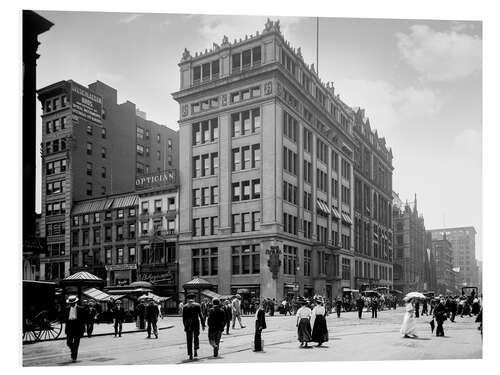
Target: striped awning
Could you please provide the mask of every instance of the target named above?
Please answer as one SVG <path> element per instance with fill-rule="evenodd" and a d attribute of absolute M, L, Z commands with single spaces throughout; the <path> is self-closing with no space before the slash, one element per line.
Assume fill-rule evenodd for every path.
<path fill-rule="evenodd" d="M 103 302 L 108 301 L 111 296 L 108 294 L 95 288 L 90 288 L 83 291 L 83 294 L 88 297 L 99 302 Z M 113 296 L 114 299 L 117 296 Z"/>
<path fill-rule="evenodd" d="M 106 199 L 98 199 L 100 200 L 85 201 L 77 203 L 73 206 L 72 214 L 74 215 L 92 213 L 96 212 L 103 211 L 106 203 Z"/>
<path fill-rule="evenodd" d="M 324 214 L 329 215 L 331 214 L 331 211 L 326 203 L 319 199 L 317 199 L 317 206 Z"/>
<path fill-rule="evenodd" d="M 342 213 L 342 221 L 348 224 L 352 224 L 352 221 L 349 215 L 343 212 Z"/>
<path fill-rule="evenodd" d="M 341 219 L 341 215 L 337 209 L 333 206 L 332 207 L 332 215 L 337 219 Z"/>
<path fill-rule="evenodd" d="M 139 200 L 137 195 L 133 194 L 134 195 L 130 195 L 114 198 L 114 200 L 112 206 L 113 209 L 115 209 L 131 207 L 138 205 L 138 200 Z"/>
<path fill-rule="evenodd" d="M 102 279 L 88 272 L 81 271 L 67 277 L 63 280 L 90 280 L 103 281 Z"/>
<path fill-rule="evenodd" d="M 108 199 L 106 202 L 104 209 L 107 210 L 109 210 L 111 207 L 113 203 L 114 199 Z"/>

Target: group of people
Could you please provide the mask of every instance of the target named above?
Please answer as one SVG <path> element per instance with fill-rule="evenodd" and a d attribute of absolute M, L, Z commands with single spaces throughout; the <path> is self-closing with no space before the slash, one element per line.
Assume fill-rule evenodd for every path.
<path fill-rule="evenodd" d="M 436 325 L 436 337 L 444 337 L 444 322 L 449 319 L 453 323 L 457 314 L 463 317 L 464 314 L 470 316 L 477 315 L 476 322 L 481 323 L 478 329 L 482 331 L 482 309 L 480 299 L 473 295 L 468 297 L 449 296 L 445 297 L 440 295 L 436 298 L 430 299 L 430 312 L 428 312 L 428 307 L 427 299 L 413 298 L 406 299 L 405 313 L 402 325 L 400 331 L 404 338 L 417 338 L 415 318 L 419 318 L 420 315 L 431 315 L 433 319 L 430 321 L 432 332 Z M 422 310 L 420 313 L 420 305 L 422 302 Z"/>

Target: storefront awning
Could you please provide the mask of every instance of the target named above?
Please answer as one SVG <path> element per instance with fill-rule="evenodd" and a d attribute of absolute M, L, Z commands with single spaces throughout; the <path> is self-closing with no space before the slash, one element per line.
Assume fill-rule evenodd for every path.
<path fill-rule="evenodd" d="M 329 209 L 328 205 L 321 200 L 319 199 L 317 199 L 317 206 L 320 210 L 322 212 L 327 215 L 329 215 L 331 214 L 331 210 Z"/>
<path fill-rule="evenodd" d="M 82 293 L 89 298 L 99 302 L 103 302 L 108 301 L 111 296 L 108 294 L 95 288 L 91 288 L 84 290 Z M 114 299 L 118 296 L 113 296 Z"/>
<path fill-rule="evenodd" d="M 342 221 L 348 224 L 352 224 L 352 220 L 351 220 L 350 216 L 343 212 L 342 213 Z"/>
<path fill-rule="evenodd" d="M 339 212 L 336 208 L 332 206 L 332 216 L 333 214 L 334 218 L 339 219 L 341 219 L 341 216 Z"/>

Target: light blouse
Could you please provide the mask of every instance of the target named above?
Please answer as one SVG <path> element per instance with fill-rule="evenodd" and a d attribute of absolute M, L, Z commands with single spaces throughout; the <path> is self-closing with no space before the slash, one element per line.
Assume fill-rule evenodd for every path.
<path fill-rule="evenodd" d="M 296 316 L 300 319 L 306 318 L 310 318 L 312 316 L 312 312 L 311 309 L 305 306 L 303 306 L 297 311 Z"/>

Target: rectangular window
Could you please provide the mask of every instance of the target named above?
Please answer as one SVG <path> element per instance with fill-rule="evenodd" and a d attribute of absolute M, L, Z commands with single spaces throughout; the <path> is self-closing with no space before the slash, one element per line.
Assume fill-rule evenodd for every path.
<path fill-rule="evenodd" d="M 215 153 L 211 153 L 210 158 L 210 174 L 213 175 L 218 175 L 218 164 L 219 166 L 218 159 L 218 154 L 216 151 Z"/>
<path fill-rule="evenodd" d="M 93 187 L 92 183 L 87 182 L 86 185 L 86 195 L 88 196 L 92 196 L 93 192 Z"/>
<path fill-rule="evenodd" d="M 117 225 L 116 228 L 116 240 L 119 241 L 123 240 L 124 236 L 123 235 L 123 225 Z"/>
<path fill-rule="evenodd" d="M 200 189 L 198 188 L 192 190 L 192 203 L 193 207 L 197 207 L 201 205 L 201 200 Z"/>
<path fill-rule="evenodd" d="M 127 250 L 129 250 L 128 262 L 129 264 L 137 262 L 136 261 L 136 249 L 135 247 L 131 247 Z"/>
<path fill-rule="evenodd" d="M 240 233 L 241 231 L 241 215 L 239 214 L 233 214 L 232 217 L 232 233 Z"/>
<path fill-rule="evenodd" d="M 87 142 L 86 147 L 86 151 L 87 155 L 92 155 L 92 144 L 91 142 Z"/>
<path fill-rule="evenodd" d="M 241 199 L 244 200 L 249 200 L 251 195 L 250 186 L 250 181 L 242 181 L 242 190 L 243 194 Z"/>
<path fill-rule="evenodd" d="M 238 171 L 241 169 L 240 158 L 240 149 L 238 148 L 234 148 L 236 149 L 232 149 L 232 171 Z"/>
<path fill-rule="evenodd" d="M 160 198 L 159 200 L 155 200 L 154 203 L 155 213 L 161 213 L 162 209 L 162 201 Z"/>
<path fill-rule="evenodd" d="M 104 160 L 107 156 L 107 152 L 105 147 L 102 147 L 101 154 L 101 155 Z"/>
<path fill-rule="evenodd" d="M 260 179 L 256 179 L 252 180 L 252 199 L 256 199 L 260 198 L 261 194 L 261 192 Z"/>
<path fill-rule="evenodd" d="M 252 212 L 252 231 L 259 231 L 260 229 L 260 211 L 254 211 L 256 212 Z"/>
<path fill-rule="evenodd" d="M 218 186 L 213 186 L 210 188 L 211 192 L 211 204 L 217 204 L 219 203 L 218 198 Z"/>
<path fill-rule="evenodd" d="M 260 144 L 255 144 L 253 145 L 252 146 L 252 168 L 260 168 L 261 153 L 260 152 Z"/>
<path fill-rule="evenodd" d="M 243 147 L 242 148 L 242 158 L 243 160 L 242 169 L 250 169 L 251 167 L 251 157 L 250 146 L 245 146 Z"/>
<path fill-rule="evenodd" d="M 149 202 L 147 201 L 143 201 L 141 204 L 141 210 L 142 214 L 147 214 L 149 209 Z"/>
<path fill-rule="evenodd" d="M 238 182 L 234 183 L 232 183 L 232 200 L 233 202 L 240 201 L 240 183 Z"/>
<path fill-rule="evenodd" d="M 135 239 L 136 235 L 136 224 L 134 223 L 132 223 L 128 225 L 128 238 L 131 239 Z"/>

